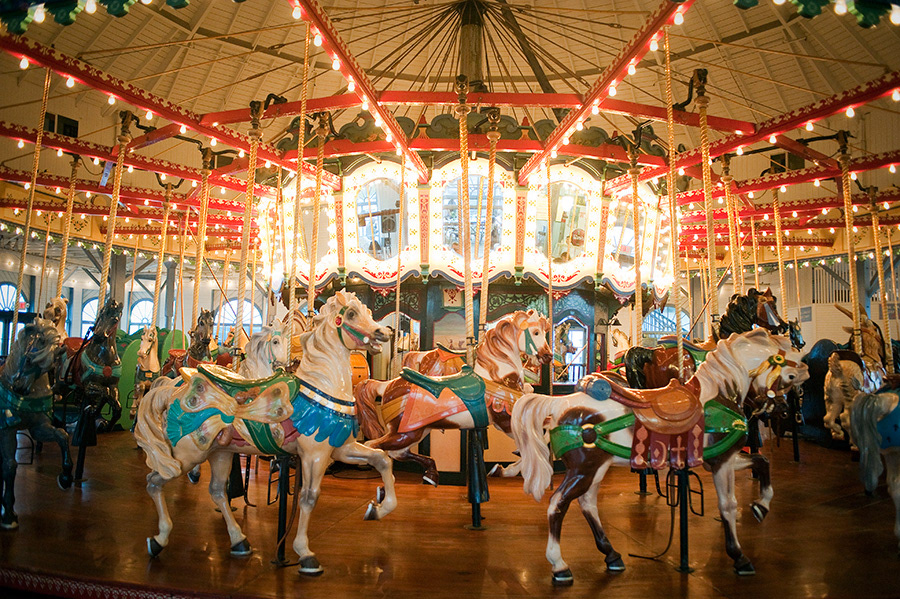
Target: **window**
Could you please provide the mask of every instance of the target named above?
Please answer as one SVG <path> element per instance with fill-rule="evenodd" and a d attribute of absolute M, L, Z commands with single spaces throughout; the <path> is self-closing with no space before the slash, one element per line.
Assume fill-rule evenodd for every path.
<path fill-rule="evenodd" d="M 551 240 L 553 251 L 553 261 L 563 263 L 580 256 L 584 252 L 585 234 L 588 218 L 588 202 L 586 192 L 580 187 L 570 182 L 563 181 L 550 183 L 551 203 L 550 207 L 552 226 Z M 535 242 L 537 250 L 545 255 L 547 254 L 547 193 L 546 186 L 538 188 L 536 195 L 538 199 L 538 214 L 543 216 L 543 220 L 539 215 L 536 223 L 536 235 Z"/>
<path fill-rule="evenodd" d="M 671 306 L 667 306 L 662 310 L 651 310 L 645 317 L 643 323 L 643 336 L 658 340 L 663 336 L 674 334 L 676 329 L 675 316 L 675 308 Z M 690 317 L 686 311 L 682 311 L 681 322 L 681 330 L 683 334 L 688 332 L 690 325 Z"/>
<path fill-rule="evenodd" d="M 10 283 L 2 283 L 0 286 L 0 310 L 14 311 L 16 308 L 16 303 L 14 299 L 16 294 L 16 286 Z M 18 311 L 28 311 L 28 303 L 24 293 L 20 293 L 19 298 Z"/>
<path fill-rule="evenodd" d="M 483 257 L 483 250 L 487 217 L 486 196 L 488 189 L 488 178 L 480 175 L 469 175 L 469 201 L 470 207 L 468 228 L 470 236 L 471 254 L 473 258 Z M 459 230 L 460 226 L 458 213 L 461 176 L 448 182 L 442 193 L 443 243 L 445 248 L 461 255 L 463 251 Z M 503 204 L 504 188 L 499 182 L 495 182 L 492 213 L 491 250 L 499 249 L 502 235 Z"/>
<path fill-rule="evenodd" d="M 218 336 L 219 341 L 224 343 L 231 329 L 237 323 L 237 317 L 238 299 L 233 299 L 227 301 L 216 316 L 216 320 Z M 248 300 L 244 300 L 244 309 L 243 320 L 244 330 L 250 335 L 262 329 L 262 315 L 259 309 Z M 251 321 L 252 316 L 252 331 L 250 326 Z"/>
<path fill-rule="evenodd" d="M 378 260 L 385 260 L 396 256 L 403 243 L 398 238 L 398 230 L 400 193 L 398 181 L 386 178 L 379 178 L 368 182 L 359 192 L 356 199 L 358 221 L 358 241 L 360 249 Z M 407 222 L 400 223 L 403 237 L 406 237 Z"/>
<path fill-rule="evenodd" d="M 554 365 L 555 373 L 554 380 L 558 382 L 575 382 L 579 380 L 586 374 L 587 364 L 587 353 L 585 347 L 588 340 L 587 327 L 573 317 L 567 317 L 556 326 L 555 335 Z"/>
<path fill-rule="evenodd" d="M 152 321 L 153 303 L 151 300 L 141 300 L 134 303 L 131 308 L 128 333 L 132 334 L 142 330 L 145 326 L 150 325 Z"/>
<path fill-rule="evenodd" d="M 83 338 L 87 337 L 89 329 L 95 324 L 98 310 L 98 299 L 94 298 L 84 303 L 82 307 L 82 313 L 81 336 Z"/>

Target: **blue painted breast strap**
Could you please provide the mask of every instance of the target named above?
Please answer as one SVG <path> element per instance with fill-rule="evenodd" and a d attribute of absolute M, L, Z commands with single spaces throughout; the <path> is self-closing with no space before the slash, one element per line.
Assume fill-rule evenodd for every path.
<path fill-rule="evenodd" d="M 900 447 L 900 404 L 881 420 L 876 423 L 876 428 L 881 437 L 881 449 L 887 449 L 891 447 Z"/>

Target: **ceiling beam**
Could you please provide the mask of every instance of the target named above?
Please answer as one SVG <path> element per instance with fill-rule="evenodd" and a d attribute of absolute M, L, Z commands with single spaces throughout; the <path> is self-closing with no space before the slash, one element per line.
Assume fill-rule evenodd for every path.
<path fill-rule="evenodd" d="M 302 17 L 321 34 L 323 41 L 322 48 L 339 61 L 340 72 L 349 80 L 354 82 L 356 93 L 359 97 L 368 99 L 371 112 L 380 118 L 386 131 L 390 132 L 397 147 L 407 157 L 407 167 L 417 172 L 420 183 L 427 183 L 429 178 L 428 170 L 420 156 L 410 148 L 406 135 L 391 112 L 377 102 L 378 94 L 368 76 L 351 53 L 332 22 L 316 0 L 289 0 L 290 6 L 299 6 L 302 10 Z"/>
<path fill-rule="evenodd" d="M 557 150 L 562 141 L 574 128 L 576 123 L 587 118 L 590 114 L 594 103 L 599 103 L 609 95 L 609 89 L 622 78 L 630 64 L 637 64 L 649 50 L 649 43 L 659 32 L 662 27 L 673 21 L 676 13 L 684 13 L 693 4 L 693 0 L 677 3 L 670 0 L 663 0 L 659 6 L 648 18 L 632 39 L 619 53 L 606 68 L 585 96 L 582 106 L 569 112 L 563 120 L 547 137 L 543 150 L 529 159 L 519 172 L 519 183 L 524 184 L 532 172 L 549 157 L 552 151 Z"/>
<path fill-rule="evenodd" d="M 70 76 L 80 83 L 107 94 L 145 111 L 149 110 L 160 117 L 179 125 L 183 124 L 197 133 L 215 139 L 237 149 L 249 152 L 251 140 L 248 136 L 220 125 L 216 126 L 202 122 L 202 116 L 117 78 L 89 64 L 22 36 L 15 36 L 0 31 L 0 48 L 18 58 L 25 57 L 33 64 L 48 68 L 65 77 Z M 259 145 L 258 155 L 260 160 L 268 160 L 286 168 L 295 169 L 296 165 L 284 160 L 279 152 L 272 145 L 263 143 Z M 340 188 L 340 178 L 330 173 L 323 173 L 323 182 L 331 188 Z M 315 175 L 312 165 L 303 166 L 311 176 Z"/>

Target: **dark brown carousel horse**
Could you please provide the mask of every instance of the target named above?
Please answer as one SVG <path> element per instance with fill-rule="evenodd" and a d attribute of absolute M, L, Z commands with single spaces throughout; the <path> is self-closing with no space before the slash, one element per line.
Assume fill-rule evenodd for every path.
<path fill-rule="evenodd" d="M 202 363 L 209 363 L 213 361 L 209 348 L 214 328 L 214 321 L 211 311 L 202 308 L 196 324 L 190 332 L 191 344 L 187 349 L 170 349 L 168 357 L 161 370 L 160 376 L 166 376 L 170 378 L 178 378 L 180 368 L 184 367 L 195 368 Z"/>

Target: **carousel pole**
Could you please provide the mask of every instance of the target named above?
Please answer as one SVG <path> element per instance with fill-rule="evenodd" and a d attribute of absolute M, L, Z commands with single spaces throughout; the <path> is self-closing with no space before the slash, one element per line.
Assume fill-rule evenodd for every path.
<path fill-rule="evenodd" d="M 314 311 L 316 293 L 315 286 L 315 278 L 317 262 L 320 210 L 323 165 L 324 161 L 324 143 L 328 131 L 326 117 L 321 115 L 319 121 L 319 125 L 316 131 L 318 139 L 316 174 L 313 207 L 313 223 L 312 227 L 309 260 L 309 276 L 307 294 L 307 312 L 311 317 Z"/>
<path fill-rule="evenodd" d="M 163 216 L 159 249 L 157 260 L 157 266 L 153 297 L 152 320 L 153 327 L 158 328 L 159 299 L 162 285 L 162 277 L 168 229 L 168 224 L 171 207 L 172 185 L 167 183 L 165 193 L 165 200 L 163 204 Z"/>
<path fill-rule="evenodd" d="M 224 315 L 223 313 L 224 301 L 227 296 L 229 278 L 230 278 L 228 270 L 232 253 L 232 249 L 229 245 L 223 264 L 223 282 L 221 290 L 216 328 L 216 338 L 220 340 L 221 326 Z"/>
<path fill-rule="evenodd" d="M 29 193 L 25 215 L 25 223 L 16 288 L 15 303 L 10 337 L 15 338 L 17 333 L 17 327 L 19 316 L 19 306 L 24 280 L 24 272 L 26 264 L 28 244 L 33 214 L 33 207 L 36 190 L 36 181 L 38 173 L 44 126 L 43 125 L 46 115 L 49 93 L 51 70 L 46 68 L 41 105 L 39 125 L 37 130 L 33 158 L 33 163 Z"/>
<path fill-rule="evenodd" d="M 261 135 L 259 123 L 263 108 L 262 103 L 258 101 L 251 101 L 250 106 L 251 127 L 248 133 L 250 140 L 250 151 L 248 157 L 247 186 L 245 194 L 241 244 L 241 255 L 238 280 L 238 305 L 237 305 L 235 342 L 239 341 L 239 333 L 243 330 L 244 316 L 244 305 L 246 296 L 247 278 L 246 273 L 250 249 L 250 236 L 251 216 L 254 200 L 254 195 L 256 180 L 257 156 Z"/>
<path fill-rule="evenodd" d="M 797 319 L 798 325 L 800 321 L 800 311 L 801 301 L 800 288 L 799 267 L 796 248 L 795 246 L 792 250 L 792 255 L 794 263 L 795 281 L 796 300 L 796 304 L 798 312 Z"/>
<path fill-rule="evenodd" d="M 716 281 L 714 217 L 713 194 L 711 172 L 710 145 L 708 133 L 707 110 L 709 103 L 709 98 L 706 94 L 706 69 L 697 69 L 694 74 L 694 80 L 697 92 L 696 103 L 699 114 L 702 166 L 702 175 L 706 216 L 707 244 L 707 275 L 709 284 L 707 288 L 709 308 L 708 313 L 709 333 L 711 333 L 713 322 L 717 321 L 719 312 Z"/>
<path fill-rule="evenodd" d="M 781 205 L 779 192 L 776 188 L 773 192 L 773 215 L 775 223 L 776 251 L 776 256 L 778 264 L 779 281 L 782 300 L 782 307 L 786 315 L 788 305 L 787 300 L 785 276 L 785 270 L 783 250 L 783 244 L 782 221 L 780 209 Z"/>
<path fill-rule="evenodd" d="M 879 284 L 881 309 L 885 325 L 885 335 L 884 339 L 888 373 L 892 374 L 896 371 L 893 356 L 889 314 L 887 308 L 887 289 L 884 276 L 882 247 L 880 236 L 881 232 L 876 197 L 877 187 L 869 187 L 868 192 L 870 203 L 870 211 L 875 249 L 877 271 Z M 888 261 L 893 261 L 891 256 Z"/>
<path fill-rule="evenodd" d="M 642 339 L 643 296 L 641 270 L 643 237 L 641 233 L 640 222 L 640 198 L 638 193 L 639 185 L 639 176 L 642 169 L 637 166 L 637 147 L 632 147 L 629 152 L 631 165 L 627 172 L 631 176 L 632 186 L 632 205 L 634 233 L 634 260 L 635 286 L 633 308 L 633 346 L 639 346 Z"/>
<path fill-rule="evenodd" d="M 305 236 L 303 231 L 301 215 L 301 204 L 303 169 L 303 155 L 305 147 L 307 102 L 308 98 L 308 83 L 310 67 L 309 61 L 310 53 L 311 27 L 308 23 L 306 30 L 304 45 L 304 61 L 301 85 L 301 94 L 298 132 L 297 165 L 295 179 L 295 194 L 293 211 L 293 231 L 290 274 L 288 286 L 289 298 L 289 317 L 291 324 L 291 354 L 295 351 L 293 347 L 294 337 L 293 324 L 298 302 L 296 291 L 297 263 L 300 259 L 300 239 L 305 247 Z M 283 253 L 283 261 L 286 267 L 287 256 L 284 250 L 287 240 L 287 229 L 283 227 L 282 235 Z M 310 301 L 307 310 L 308 315 L 313 316 L 313 305 Z M 283 200 L 282 198 L 281 220 L 284 220 Z M 313 236 L 317 238 L 318 232 L 314 226 Z M 307 258 L 312 264 L 313 258 L 307 254 Z M 281 177 L 281 171 L 279 166 L 279 188 Z M 317 222 L 318 211 L 313 220 Z M 313 295 L 314 290 L 307 295 Z"/>
<path fill-rule="evenodd" d="M 36 312 L 40 312 L 41 301 L 43 296 L 44 281 L 46 276 L 46 270 L 47 256 L 50 237 L 50 231 L 52 219 L 52 215 L 49 211 L 45 216 L 46 222 L 45 235 L 45 239 L 42 262 L 40 282 L 39 283 L 39 289 L 35 303 L 35 308 Z"/>
<path fill-rule="evenodd" d="M 65 271 L 67 256 L 68 245 L 71 232 L 72 217 L 74 202 L 76 178 L 80 160 L 79 156 L 73 156 L 71 170 L 69 185 L 67 196 L 66 209 L 63 224 L 63 235 L 61 245 L 61 249 L 59 269 L 57 280 L 56 294 L 55 297 L 61 297 L 65 278 Z"/>
<path fill-rule="evenodd" d="M 755 289 L 759 290 L 760 286 L 758 252 L 758 228 L 755 219 L 751 216 L 751 235 L 753 256 Z"/>
<path fill-rule="evenodd" d="M 492 245 L 494 182 L 496 158 L 496 147 L 501 135 L 498 129 L 500 118 L 500 113 L 498 109 L 493 109 L 488 112 L 489 128 L 487 135 L 490 144 L 488 174 L 486 209 L 485 235 L 483 243 L 483 256 L 480 305 L 479 316 L 479 338 L 486 329 L 488 315 L 489 301 L 488 297 L 489 283 L 490 253 Z"/>
<path fill-rule="evenodd" d="M 473 287 L 471 267 L 470 211 L 469 198 L 469 168 L 467 115 L 470 109 L 466 104 L 468 85 L 466 77 L 461 75 L 457 77 L 456 88 L 459 98 L 459 103 L 456 108 L 456 113 L 459 123 L 461 171 L 460 183 L 460 193 L 458 197 L 458 229 L 463 248 L 464 270 L 464 292 L 466 331 L 466 360 L 469 365 L 474 367 L 474 324 Z"/>
<path fill-rule="evenodd" d="M 212 171 L 212 153 L 210 149 L 204 147 L 201 151 L 202 157 L 201 184 L 201 195 L 196 242 L 195 265 L 193 280 L 192 315 L 191 322 L 196 323 L 200 314 L 200 287 L 203 264 L 205 260 L 205 244 L 207 229 L 207 221 L 210 190 L 209 177 Z"/>
<path fill-rule="evenodd" d="M 105 305 L 107 279 L 108 279 L 116 225 L 116 217 L 119 199 L 124 161 L 128 144 L 132 139 L 129 130 L 133 116 L 131 112 L 123 111 L 120 114 L 121 123 L 120 132 L 117 138 L 119 144 L 116 163 L 114 171 L 113 192 L 111 198 L 103 257 L 98 297 L 98 310 Z"/>
<path fill-rule="evenodd" d="M 133 263 L 129 286 L 128 303 L 129 307 L 128 314 L 131 315 L 131 310 L 134 304 L 133 300 L 134 286 L 137 268 L 137 260 L 140 235 L 134 234 L 135 242 L 133 248 Z"/>
<path fill-rule="evenodd" d="M 694 318 L 694 311 L 692 295 L 692 288 L 690 263 L 689 260 L 687 246 L 685 249 L 685 261 L 686 283 L 687 300 L 688 304 L 689 320 L 689 324 L 693 322 Z"/>
<path fill-rule="evenodd" d="M 402 255 L 403 245 L 402 241 L 403 225 L 406 220 L 406 154 L 401 152 L 400 161 L 401 170 L 399 204 L 399 217 L 397 230 L 398 234 L 397 255 L 397 274 L 395 290 L 395 319 L 394 342 L 394 354 L 397 359 L 396 362 L 397 372 L 394 373 L 399 376 L 400 364 L 399 355 L 400 351 L 401 325 L 401 290 L 402 268 Z"/>
<path fill-rule="evenodd" d="M 845 236 L 846 248 L 848 259 L 849 279 L 851 294 L 851 308 L 853 316 L 853 350 L 862 353 L 861 322 L 859 300 L 859 294 L 856 276 L 855 249 L 855 243 L 853 237 L 853 218 L 849 168 L 850 156 L 847 151 L 847 132 L 841 131 L 837 133 L 841 152 L 839 159 L 842 171 L 842 189 L 844 204 Z"/>
<path fill-rule="evenodd" d="M 894 263 L 894 256 L 892 242 L 892 230 L 890 227 L 886 227 L 886 235 L 889 257 L 889 261 L 891 272 L 891 297 L 895 312 L 895 318 L 897 318 L 896 312 L 898 307 L 897 298 L 897 288 Z"/>
<path fill-rule="evenodd" d="M 679 370 L 679 379 L 684 380 L 683 359 L 684 351 L 681 321 L 682 317 L 682 304 L 681 295 L 677 292 L 680 275 L 679 271 L 678 248 L 680 237 L 679 231 L 680 227 L 677 208 L 675 179 L 676 175 L 676 151 L 672 80 L 670 44 L 668 25 L 664 29 L 666 111 L 668 142 L 668 167 L 666 175 L 667 192 L 669 201 L 670 245 L 672 280 L 671 292 L 673 295 L 675 312 L 677 357 Z M 691 281 L 687 278 L 687 285 L 689 291 Z"/>
<path fill-rule="evenodd" d="M 181 236 L 179 241 L 179 262 L 177 278 L 178 284 L 178 295 L 180 307 L 179 312 L 182 332 L 184 329 L 184 297 L 183 293 L 184 279 L 185 253 L 188 235 L 189 235 L 188 226 L 189 222 L 187 210 L 182 215 L 183 221 L 183 227 Z"/>
<path fill-rule="evenodd" d="M 252 254 L 251 269 L 251 281 L 250 302 L 251 306 L 249 323 L 250 327 L 249 336 L 253 335 L 255 304 L 255 295 L 257 271 L 258 259 L 258 252 L 259 250 L 255 242 L 251 250 Z"/>
<path fill-rule="evenodd" d="M 548 316 L 550 324 L 550 342 L 551 350 L 555 355 L 556 329 L 554 324 L 553 303 L 553 290 L 552 227 L 553 223 L 552 216 L 552 206 L 550 182 L 551 181 L 549 158 L 545 163 L 546 184 L 547 194 L 547 222 L 548 270 Z M 550 373 L 550 382 L 549 387 L 550 393 L 552 396 L 555 374 L 553 365 L 551 362 Z"/>
<path fill-rule="evenodd" d="M 734 293 L 739 295 L 743 295 L 743 272 L 740 262 L 740 240 L 738 235 L 737 214 L 734 198 L 731 187 L 732 187 L 733 178 L 730 173 L 730 155 L 726 154 L 722 156 L 723 169 L 721 180 L 725 190 L 725 199 L 729 232 L 729 247 L 731 256 L 732 270 L 732 277 Z"/>

